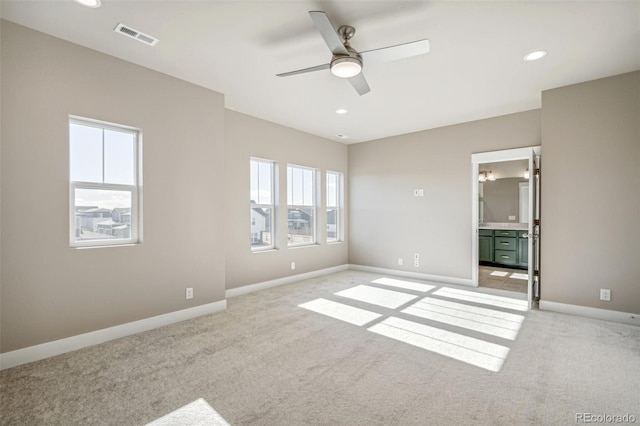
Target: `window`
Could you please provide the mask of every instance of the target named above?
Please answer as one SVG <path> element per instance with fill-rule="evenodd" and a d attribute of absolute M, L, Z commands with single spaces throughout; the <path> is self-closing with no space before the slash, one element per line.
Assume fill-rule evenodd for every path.
<path fill-rule="evenodd" d="M 287 213 L 288 229 L 288 246 L 295 246 L 315 244 L 316 240 L 316 200 L 315 181 L 316 171 L 310 168 L 294 166 L 288 166 L 287 171 L 287 199 L 288 209 Z"/>
<path fill-rule="evenodd" d="M 139 189 L 138 168 L 141 136 L 139 130 L 78 118 L 69 118 L 70 181 L 70 243 L 72 247 L 130 244 L 139 242 Z"/>
<path fill-rule="evenodd" d="M 327 171 L 326 176 L 326 204 L 327 242 L 337 242 L 342 240 L 342 210 L 343 200 L 342 196 L 343 176 L 341 173 Z"/>
<path fill-rule="evenodd" d="M 275 182 L 274 175 L 275 163 L 271 161 L 251 158 L 250 163 L 250 206 L 251 228 L 251 247 L 252 251 L 271 249 L 275 247 L 274 242 Z"/>

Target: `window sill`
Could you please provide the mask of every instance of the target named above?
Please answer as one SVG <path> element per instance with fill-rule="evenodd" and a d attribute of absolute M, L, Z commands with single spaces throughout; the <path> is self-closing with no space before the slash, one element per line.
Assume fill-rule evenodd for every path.
<path fill-rule="evenodd" d="M 269 248 L 269 249 L 251 250 L 251 252 L 252 254 L 263 253 L 277 252 L 279 250 L 276 248 Z"/>
<path fill-rule="evenodd" d="M 308 244 L 296 245 L 288 246 L 288 249 L 296 249 L 312 247 L 317 247 L 320 245 L 317 243 L 311 243 L 313 244 Z"/>
<path fill-rule="evenodd" d="M 90 249 L 100 249 L 104 248 L 123 247 L 133 247 L 138 245 L 141 243 L 125 243 L 121 244 L 100 245 L 92 246 L 70 246 L 71 249 L 77 249 L 81 250 Z"/>

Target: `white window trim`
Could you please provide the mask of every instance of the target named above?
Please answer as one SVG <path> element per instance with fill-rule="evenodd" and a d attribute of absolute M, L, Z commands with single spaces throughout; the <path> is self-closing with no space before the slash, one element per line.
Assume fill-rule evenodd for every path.
<path fill-rule="evenodd" d="M 113 184 L 75 181 L 71 180 L 71 165 L 69 162 L 69 242 L 71 248 L 96 248 L 110 246 L 135 245 L 142 242 L 142 204 L 141 200 L 142 186 L 142 134 L 141 129 L 133 127 L 100 121 L 93 119 L 69 115 L 68 124 L 76 124 L 96 127 L 102 129 L 117 131 L 131 131 L 135 136 L 135 143 L 133 167 L 133 174 L 136 181 L 134 185 Z M 131 192 L 131 234 L 130 238 L 97 239 L 91 240 L 77 241 L 75 237 L 76 216 L 75 189 L 112 190 Z M 68 150 L 70 142 L 68 137 Z"/>
<path fill-rule="evenodd" d="M 325 185 L 327 184 L 327 179 L 330 174 L 337 175 L 337 186 L 336 191 L 337 205 L 335 208 L 337 209 L 336 216 L 336 239 L 329 240 L 328 234 L 326 238 L 327 244 L 335 244 L 344 242 L 344 228 L 343 224 L 344 212 L 344 194 L 343 190 L 344 186 L 344 174 L 341 172 L 326 170 Z M 328 201 L 327 199 L 326 212 L 327 215 L 330 209 L 334 207 L 328 207 Z"/>
<path fill-rule="evenodd" d="M 314 246 L 318 245 L 318 198 L 319 194 L 318 187 L 319 182 L 318 178 L 319 170 L 312 167 L 291 164 L 287 164 L 287 174 L 289 167 L 303 169 L 312 171 L 313 181 L 312 187 L 313 189 L 313 194 L 312 198 L 313 202 L 313 206 L 301 205 L 293 205 L 288 204 L 288 199 L 289 183 L 287 179 L 287 223 L 288 221 L 289 209 L 313 209 L 313 221 L 312 225 L 313 233 L 313 238 L 311 242 L 301 243 L 291 243 L 288 239 L 287 244 L 288 248 L 294 248 Z M 288 225 L 287 227 L 287 235 L 288 233 Z"/>
<path fill-rule="evenodd" d="M 271 204 L 251 204 L 251 198 L 250 201 L 250 213 L 255 208 L 267 208 L 271 209 L 270 225 L 271 233 L 271 244 L 267 246 L 259 246 L 255 247 L 251 244 L 251 252 L 262 252 L 276 249 L 276 205 L 275 200 L 277 199 L 276 192 L 277 163 L 272 160 L 254 157 L 250 157 L 250 166 L 252 161 L 267 163 L 271 165 Z M 251 181 L 249 185 L 251 191 Z M 254 237 L 251 235 L 251 241 Z M 251 229 L 250 227 L 249 232 L 251 234 Z"/>

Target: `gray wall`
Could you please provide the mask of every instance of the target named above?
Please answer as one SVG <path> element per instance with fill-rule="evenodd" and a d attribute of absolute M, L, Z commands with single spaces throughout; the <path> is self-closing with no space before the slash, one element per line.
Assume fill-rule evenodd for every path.
<path fill-rule="evenodd" d="M 519 183 L 526 181 L 519 178 L 504 178 L 493 181 L 488 181 L 483 184 L 484 214 L 484 222 L 519 222 Z M 516 220 L 509 220 L 509 216 L 515 216 Z"/>
<path fill-rule="evenodd" d="M 220 94 L 42 34 L 8 22 L 2 21 L 2 161 L 1 166 L 2 200 L 1 351 L 5 352 L 74 335 L 224 299 L 225 292 L 224 227 L 224 98 Z M 135 246 L 88 249 L 69 249 L 68 114 L 139 127 L 143 129 L 144 243 Z M 187 301 L 184 295 L 187 286 L 194 288 L 195 299 Z"/>
<path fill-rule="evenodd" d="M 321 205 L 325 205 L 325 174 L 327 170 L 344 173 L 346 191 L 347 181 L 347 145 L 331 141 L 232 111 L 226 110 L 226 179 L 227 183 L 225 236 L 227 252 L 226 261 L 226 280 L 228 289 L 345 264 L 347 263 L 347 243 L 326 244 L 326 224 L 324 210 L 318 208 L 318 239 L 319 245 L 287 249 L 286 192 L 286 168 L 288 163 L 319 169 Z M 276 231 L 281 244 L 277 250 L 251 253 L 250 248 L 249 163 L 251 156 L 276 161 L 279 166 L 279 198 L 280 212 L 277 216 Z M 296 263 L 296 271 L 291 271 L 291 261 Z M 345 212 L 345 221 L 349 215 Z M 349 230 L 347 222 L 345 232 Z"/>
<path fill-rule="evenodd" d="M 534 110 L 515 114 L 373 141 L 349 146 L 350 224 L 349 263 L 459 278 L 471 279 L 471 222 L 472 208 L 471 199 L 472 181 L 477 183 L 477 176 L 472 180 L 471 153 L 540 145 L 540 110 Z M 414 197 L 412 191 L 417 188 L 424 188 L 425 197 Z M 413 253 L 420 253 L 420 267 L 413 267 Z M 405 266 L 398 266 L 397 258 L 403 258 Z"/>
<path fill-rule="evenodd" d="M 542 93 L 542 233 L 541 286 L 542 300 L 638 313 L 640 309 L 640 71 L 547 91 Z M 612 302 L 599 301 L 599 288 L 611 288 Z"/>

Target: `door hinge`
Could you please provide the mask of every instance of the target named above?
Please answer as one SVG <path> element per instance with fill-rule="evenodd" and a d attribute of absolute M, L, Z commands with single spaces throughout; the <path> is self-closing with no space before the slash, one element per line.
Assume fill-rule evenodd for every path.
<path fill-rule="evenodd" d="M 539 274 L 539 270 L 534 270 L 533 272 L 533 276 L 538 277 L 539 277 L 540 273 Z"/>
<path fill-rule="evenodd" d="M 540 224 L 540 219 L 534 219 L 533 223 L 534 225 L 535 226 L 539 226 Z"/>
<path fill-rule="evenodd" d="M 535 176 L 539 177 L 540 175 L 540 168 L 536 168 L 535 171 Z"/>

